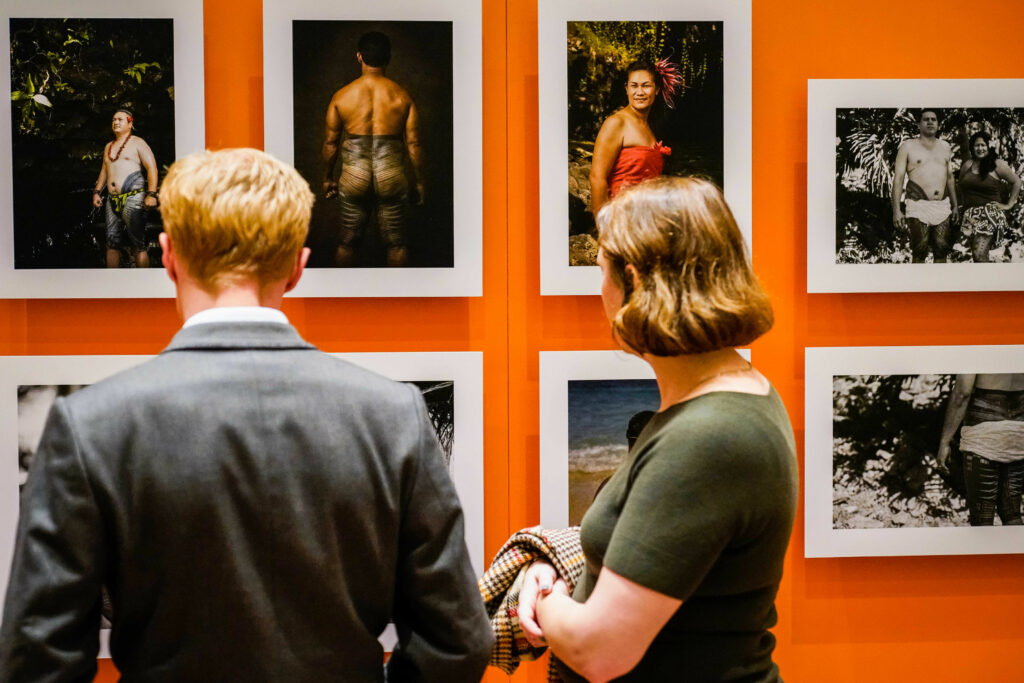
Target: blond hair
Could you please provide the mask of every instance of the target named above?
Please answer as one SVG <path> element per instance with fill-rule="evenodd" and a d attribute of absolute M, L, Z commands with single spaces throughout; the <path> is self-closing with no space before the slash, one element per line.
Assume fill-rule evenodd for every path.
<path fill-rule="evenodd" d="M 637 352 L 661 356 L 701 353 L 748 344 L 768 330 L 773 325 L 773 313 L 768 298 L 750 267 L 743 238 L 720 190 L 711 182 L 696 178 L 661 177 L 624 190 L 602 208 L 597 219 L 600 235 L 599 242 L 613 278 L 625 291 L 624 303 L 611 321 L 613 330 L 626 345 Z M 639 277 L 639 286 L 635 290 L 626 266 L 633 265 Z"/>
<path fill-rule="evenodd" d="M 171 166 L 160 192 L 161 212 L 165 229 L 186 269 L 205 289 L 217 290 L 237 281 L 253 280 L 262 285 L 289 276 L 306 238 L 314 197 L 307 184 L 294 168 L 258 150 L 242 148 L 196 153 L 178 160 Z"/>

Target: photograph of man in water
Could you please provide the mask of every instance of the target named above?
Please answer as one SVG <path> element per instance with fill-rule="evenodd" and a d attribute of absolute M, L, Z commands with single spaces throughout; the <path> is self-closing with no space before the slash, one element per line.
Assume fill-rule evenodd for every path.
<path fill-rule="evenodd" d="M 569 526 L 578 525 L 597 494 L 626 458 L 629 450 L 647 422 L 661 404 L 656 381 L 652 379 L 617 379 L 613 380 L 569 380 L 568 385 L 568 412 Z"/>
<path fill-rule="evenodd" d="M 452 85 L 452 22 L 293 21 L 294 164 L 318 194 L 310 227 L 311 267 L 452 267 L 454 256 Z"/>
<path fill-rule="evenodd" d="M 160 265 L 160 252 L 156 237 L 161 227 L 156 195 L 161 173 L 175 158 L 173 23 L 172 19 L 17 19 L 10 19 L 14 266 L 19 269 L 46 268 L 146 267 Z"/>
<path fill-rule="evenodd" d="M 621 189 L 659 175 L 699 175 L 723 186 L 724 160 L 723 22 L 615 21 L 571 21 L 567 22 L 569 211 L 569 265 L 595 265 L 597 251 L 595 217 L 601 206 Z"/>
<path fill-rule="evenodd" d="M 1024 262 L 1024 209 L 1018 202 L 1024 165 L 1024 109 L 1018 108 L 870 108 L 836 109 L 836 263 L 875 263 Z"/>

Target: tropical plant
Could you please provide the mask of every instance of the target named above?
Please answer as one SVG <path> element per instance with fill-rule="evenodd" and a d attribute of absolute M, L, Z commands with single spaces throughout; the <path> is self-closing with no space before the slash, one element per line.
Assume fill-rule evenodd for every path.
<path fill-rule="evenodd" d="M 102 266 L 104 241 L 101 215 L 91 211 L 91 195 L 100 167 L 100 156 L 106 142 L 111 139 L 110 120 L 115 110 L 124 106 L 134 113 L 135 133 L 146 140 L 161 166 L 174 159 L 173 21 L 168 19 L 96 19 L 18 18 L 10 20 L 12 150 L 14 197 L 15 266 L 52 268 Z"/>
<path fill-rule="evenodd" d="M 964 502 L 944 481 L 947 472 L 939 469 L 935 458 L 949 394 L 954 382 L 954 375 L 846 375 L 833 378 L 833 494 L 836 525 L 857 527 L 858 523 L 850 523 L 851 516 L 872 521 L 874 526 L 919 526 L 964 522 Z"/>

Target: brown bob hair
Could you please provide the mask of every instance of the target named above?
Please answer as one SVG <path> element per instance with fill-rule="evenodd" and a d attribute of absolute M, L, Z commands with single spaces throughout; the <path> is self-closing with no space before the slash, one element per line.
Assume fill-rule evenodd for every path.
<path fill-rule="evenodd" d="M 718 187 L 704 179 L 661 176 L 624 190 L 602 208 L 598 215 L 599 243 L 612 277 L 624 291 L 623 304 L 611 321 L 613 331 L 629 349 L 639 353 L 666 356 L 701 353 L 748 344 L 770 329 L 774 320 L 771 303 L 748 263 L 745 244 L 734 218 Z M 625 267 L 632 265 L 638 273 L 637 287 Z"/>

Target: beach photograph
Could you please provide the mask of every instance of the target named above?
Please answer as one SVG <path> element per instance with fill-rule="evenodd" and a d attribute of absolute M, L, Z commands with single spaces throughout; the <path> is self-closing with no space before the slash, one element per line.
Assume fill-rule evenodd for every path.
<path fill-rule="evenodd" d="M 612 380 L 569 380 L 568 385 L 568 475 L 569 525 L 579 525 L 603 482 L 612 475 L 626 457 L 631 439 L 635 439 L 651 414 L 658 409 L 660 399 L 656 381 L 652 379 L 616 379 Z"/>

